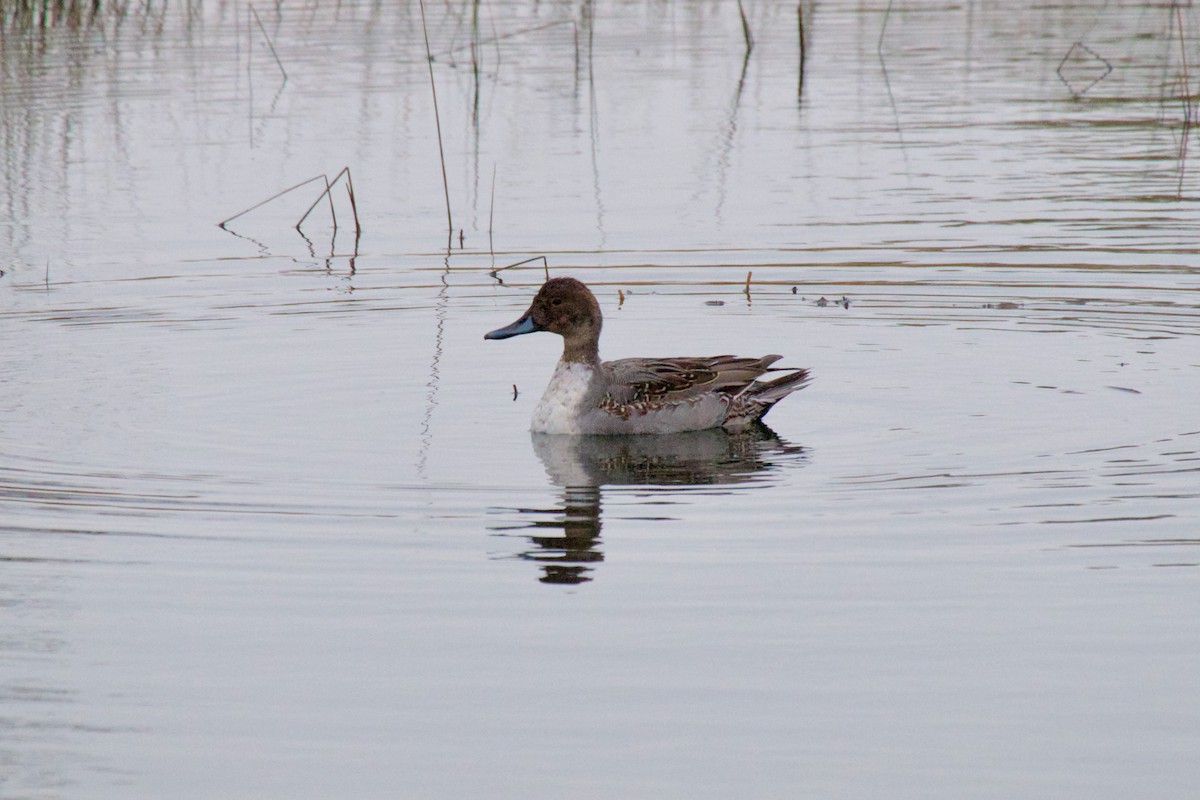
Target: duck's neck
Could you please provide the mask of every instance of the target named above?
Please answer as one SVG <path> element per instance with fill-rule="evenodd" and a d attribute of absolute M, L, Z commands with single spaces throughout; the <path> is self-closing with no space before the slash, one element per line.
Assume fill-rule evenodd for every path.
<path fill-rule="evenodd" d="M 590 366 L 598 366 L 600 362 L 597 339 L 590 337 L 565 337 L 563 354 L 561 361 L 569 363 L 578 363 Z"/>

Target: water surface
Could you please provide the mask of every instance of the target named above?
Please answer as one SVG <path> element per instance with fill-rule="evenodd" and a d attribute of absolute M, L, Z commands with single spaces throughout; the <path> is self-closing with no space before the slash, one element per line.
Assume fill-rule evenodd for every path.
<path fill-rule="evenodd" d="M 803 85 L 794 6 L 745 3 L 755 44 L 748 57 L 736 9 L 728 3 L 510 2 L 426 4 L 454 233 L 450 243 L 419 7 L 407 4 L 285 2 L 269 9 L 222 2 L 41 19 L 7 15 L 0 45 L 0 271 L 0 544 L 0 795 L 7 797 L 715 797 L 1182 798 L 1197 783 L 1200 472 L 1200 312 L 1193 120 L 1196 9 L 1105 4 L 822 4 L 806 9 Z M 780 352 L 815 378 L 750 436 L 710 432 L 649 440 L 531 437 L 527 421 L 560 347 L 552 335 L 484 343 L 481 334 L 517 318 L 546 274 L 541 261 L 492 272 L 536 255 L 594 287 L 606 316 L 605 356 Z M 303 180 L 350 167 L 356 208 L 338 182 L 330 215 L 312 184 L 217 227 L 218 223 Z"/>

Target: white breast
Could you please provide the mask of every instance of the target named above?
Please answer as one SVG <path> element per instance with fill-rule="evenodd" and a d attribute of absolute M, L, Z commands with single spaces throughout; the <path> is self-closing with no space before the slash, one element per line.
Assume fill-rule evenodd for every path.
<path fill-rule="evenodd" d="M 531 430 L 535 433 L 570 434 L 582 432 L 580 427 L 583 417 L 594 405 L 593 381 L 595 377 L 594 368 L 585 364 L 560 361 L 541 399 L 533 412 Z"/>

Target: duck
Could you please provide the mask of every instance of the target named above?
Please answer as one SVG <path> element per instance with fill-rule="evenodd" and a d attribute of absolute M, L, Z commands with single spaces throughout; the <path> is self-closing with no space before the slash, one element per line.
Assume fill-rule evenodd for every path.
<path fill-rule="evenodd" d="M 809 383 L 808 369 L 772 367 L 782 356 L 774 353 L 755 358 L 726 355 L 699 357 L 635 358 L 602 361 L 598 352 L 603 317 L 594 293 L 582 282 L 570 277 L 555 277 L 543 283 L 526 312 L 513 323 L 485 334 L 485 340 L 500 340 L 536 332 L 551 332 L 563 337 L 563 353 L 545 390 L 532 415 L 531 432 L 543 434 L 607 435 L 680 433 L 717 428 L 736 433 L 754 427 L 776 403 Z M 762 376 L 777 372 L 784 374 L 766 379 Z"/>

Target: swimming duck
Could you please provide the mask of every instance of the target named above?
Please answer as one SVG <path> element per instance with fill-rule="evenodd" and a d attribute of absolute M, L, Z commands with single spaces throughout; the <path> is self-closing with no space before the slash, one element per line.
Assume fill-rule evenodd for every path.
<path fill-rule="evenodd" d="M 565 350 L 533 415 L 531 429 L 535 433 L 562 434 L 668 434 L 722 427 L 728 430 L 747 429 L 763 417 L 775 403 L 807 384 L 808 370 L 771 368 L 782 356 L 773 354 L 755 358 L 729 356 L 657 358 L 630 358 L 601 362 L 598 347 L 603 318 L 597 300 L 585 284 L 573 278 L 561 277 L 548 280 L 539 290 L 528 310 L 514 323 L 486 334 L 484 338 L 497 340 L 540 331 L 550 331 L 563 337 Z M 781 377 L 759 380 L 768 371 L 787 372 Z"/>

